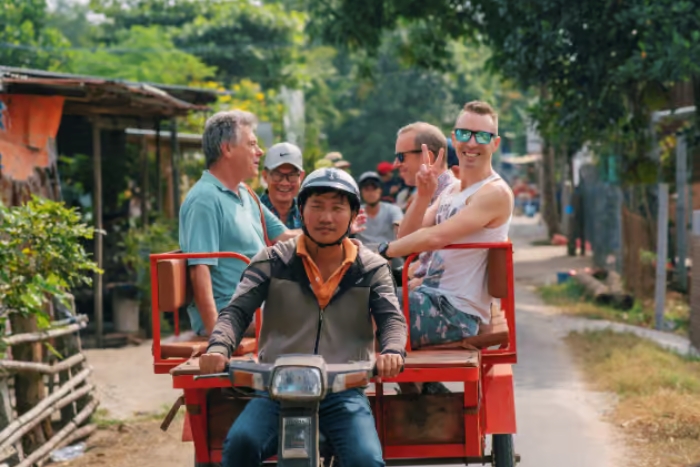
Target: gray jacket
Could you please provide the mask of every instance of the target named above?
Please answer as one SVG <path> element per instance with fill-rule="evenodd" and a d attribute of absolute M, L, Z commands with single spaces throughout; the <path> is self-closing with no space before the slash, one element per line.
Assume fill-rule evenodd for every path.
<path fill-rule="evenodd" d="M 370 361 L 374 356 L 374 339 L 372 318 L 376 323 L 381 353 L 396 353 L 403 356 L 407 338 L 406 322 L 399 305 L 393 276 L 385 259 L 355 241 L 358 247 L 357 259 L 347 271 L 327 307 L 321 310 L 311 287 L 301 259 L 295 252 L 300 236 L 264 249 L 256 255 L 246 269 L 230 303 L 221 311 L 209 341 L 208 352 L 220 353 L 228 357 L 237 346 L 259 307 L 265 301 L 259 345 L 259 362 L 272 363 L 279 356 L 285 354 L 321 354 L 327 363 L 346 363 L 352 361 Z"/>

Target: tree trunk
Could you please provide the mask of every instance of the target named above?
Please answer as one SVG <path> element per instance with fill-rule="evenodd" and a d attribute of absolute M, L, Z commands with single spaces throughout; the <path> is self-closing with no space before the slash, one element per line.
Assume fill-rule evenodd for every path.
<path fill-rule="evenodd" d="M 547 227 L 549 239 L 556 234 L 560 233 L 560 227 L 557 202 L 556 197 L 555 162 L 555 155 L 554 148 L 544 140 L 543 145 L 542 163 L 543 165 L 542 175 L 543 179 L 543 187 L 541 195 L 541 206 L 542 217 Z"/>
<path fill-rule="evenodd" d="M 37 405 L 45 396 L 45 387 L 42 374 L 33 372 L 23 372 L 15 375 L 15 381 L 14 386 L 16 402 L 16 410 L 19 417 Z M 39 363 L 43 362 L 42 355 L 42 342 L 17 344 L 12 349 L 14 360 Z M 38 331 L 37 323 L 35 316 L 25 317 L 13 312 L 10 316 L 13 335 Z M 46 424 L 39 424 L 25 440 L 24 446 L 25 452 L 31 452 L 46 442 L 51 433 L 45 433 Z"/>
<path fill-rule="evenodd" d="M 561 202 L 567 202 L 566 210 L 563 215 L 566 217 L 567 232 L 566 233 L 568 238 L 567 247 L 567 252 L 568 256 L 576 256 L 576 217 L 579 215 L 578 210 L 578 197 L 575 189 L 574 182 L 573 154 L 568 151 L 568 147 L 565 142 L 562 146 L 562 150 L 567 160 L 566 169 L 563 179 L 569 180 L 569 199 Z"/>

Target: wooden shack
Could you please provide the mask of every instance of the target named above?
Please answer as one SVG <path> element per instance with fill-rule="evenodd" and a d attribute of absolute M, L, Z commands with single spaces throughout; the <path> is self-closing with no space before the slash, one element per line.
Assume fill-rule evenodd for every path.
<path fill-rule="evenodd" d="M 103 230 L 103 204 L 106 197 L 115 195 L 108 190 L 105 194 L 103 167 L 105 161 L 123 156 L 126 149 L 127 128 L 151 131 L 155 135 L 167 128 L 172 150 L 168 151 L 167 158 L 162 158 L 160 144 L 156 144 L 156 171 L 165 166 L 177 180 L 178 147 L 177 120 L 193 112 L 209 112 L 208 106 L 217 100 L 217 92 L 178 86 L 167 86 L 47 72 L 43 71 L 0 66 L 0 198 L 4 204 L 20 205 L 34 193 L 52 199 L 62 199 L 58 155 L 71 156 L 78 154 L 91 155 L 93 176 L 89 188 L 92 198 L 92 217 L 96 229 Z M 94 307 L 93 316 L 98 347 L 103 335 L 103 278 L 99 274 L 94 281 Z M 99 266 L 103 265 L 103 235 L 96 235 L 94 245 L 94 257 Z M 178 184 L 172 184 L 166 198 L 171 199 L 171 213 L 178 211 Z M 157 186 L 158 200 L 164 192 L 163 187 Z M 160 200 L 156 209 L 162 209 Z"/>

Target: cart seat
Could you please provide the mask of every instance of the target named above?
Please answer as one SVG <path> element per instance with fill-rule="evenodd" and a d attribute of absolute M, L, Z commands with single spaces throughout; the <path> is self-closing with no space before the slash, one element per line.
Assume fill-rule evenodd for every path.
<path fill-rule="evenodd" d="M 457 342 L 423 347 L 416 350 L 436 350 L 459 349 L 485 349 L 490 347 L 507 345 L 509 341 L 509 329 L 508 324 L 502 309 L 494 303 L 491 308 L 491 322 L 487 325 L 481 325 L 477 335 L 463 339 Z"/>
<path fill-rule="evenodd" d="M 414 350 L 407 353 L 404 364 L 406 368 L 444 368 L 467 367 L 478 367 L 480 363 L 480 350 L 455 349 L 447 350 L 437 350 L 429 349 L 427 350 Z"/>
<path fill-rule="evenodd" d="M 198 353 L 206 349 L 208 337 L 204 336 L 199 336 L 191 332 L 186 332 L 178 336 L 171 336 L 161 341 L 161 358 L 165 359 L 170 358 L 189 358 Z M 253 338 L 243 338 L 234 355 L 234 356 L 245 355 L 256 351 L 256 340 Z"/>

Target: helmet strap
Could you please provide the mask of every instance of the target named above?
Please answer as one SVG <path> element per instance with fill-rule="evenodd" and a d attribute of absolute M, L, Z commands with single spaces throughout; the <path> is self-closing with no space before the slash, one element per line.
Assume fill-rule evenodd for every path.
<path fill-rule="evenodd" d="M 309 232 L 306 226 L 303 222 L 303 216 L 302 219 L 302 231 L 306 237 L 313 241 L 319 248 L 323 248 L 337 246 L 342 244 L 345 239 L 350 235 L 352 222 L 348 226 L 346 233 L 340 237 L 337 241 L 330 243 L 323 243 L 319 242 L 312 237 Z"/>

